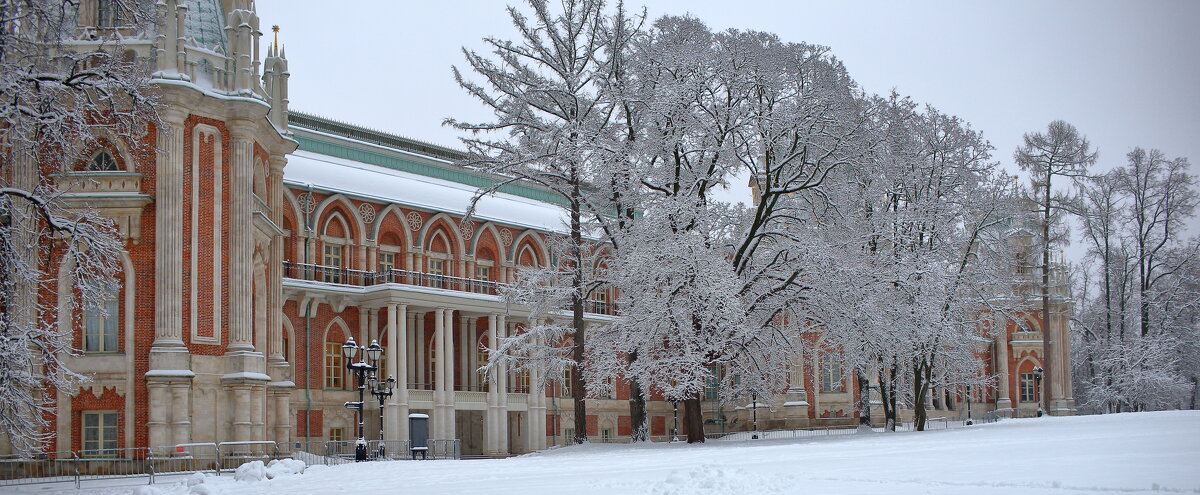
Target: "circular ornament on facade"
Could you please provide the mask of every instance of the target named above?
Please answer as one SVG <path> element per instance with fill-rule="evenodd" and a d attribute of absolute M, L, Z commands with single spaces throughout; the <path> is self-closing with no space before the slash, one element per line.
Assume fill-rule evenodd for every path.
<path fill-rule="evenodd" d="M 513 235 L 511 231 L 505 227 L 500 230 L 500 239 L 504 247 L 510 246 L 513 240 Z"/>
<path fill-rule="evenodd" d="M 375 208 L 371 204 L 365 203 L 361 203 L 358 208 L 360 216 L 365 223 L 372 223 L 374 220 L 376 215 Z"/>
<path fill-rule="evenodd" d="M 474 226 L 473 222 L 467 221 L 465 220 L 460 222 L 459 227 L 460 232 L 464 239 L 468 240 L 472 238 Z"/>
<path fill-rule="evenodd" d="M 422 225 L 423 219 L 422 215 L 419 213 L 414 211 L 407 214 L 406 218 L 409 225 L 410 230 L 415 232 L 420 230 Z"/>
<path fill-rule="evenodd" d="M 305 192 L 300 194 L 297 198 L 297 202 L 305 213 L 311 213 L 315 210 L 316 204 L 315 200 L 310 193 Z"/>

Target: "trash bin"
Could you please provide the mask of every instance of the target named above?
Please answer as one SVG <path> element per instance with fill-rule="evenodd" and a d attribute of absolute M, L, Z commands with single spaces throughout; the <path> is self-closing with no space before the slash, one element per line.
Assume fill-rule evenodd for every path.
<path fill-rule="evenodd" d="M 429 416 L 426 414 L 413 413 L 408 416 L 409 424 L 409 436 L 412 459 L 416 459 L 419 452 L 422 459 L 427 459 L 428 445 L 428 426 Z"/>

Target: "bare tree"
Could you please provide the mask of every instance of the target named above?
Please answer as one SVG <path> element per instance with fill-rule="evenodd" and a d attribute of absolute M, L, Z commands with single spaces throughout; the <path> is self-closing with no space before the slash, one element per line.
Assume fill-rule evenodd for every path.
<path fill-rule="evenodd" d="M 1193 218 L 1200 195 L 1186 159 L 1168 159 L 1160 151 L 1136 148 L 1127 155 L 1127 165 L 1082 181 L 1076 209 L 1089 253 L 1080 269 L 1079 298 L 1082 309 L 1074 322 L 1079 331 L 1075 367 L 1083 406 L 1099 413 L 1177 407 L 1194 407 L 1195 389 L 1200 370 L 1195 353 L 1197 345 L 1197 320 L 1200 315 L 1200 275 L 1197 271 L 1200 245 L 1195 238 L 1184 238 L 1186 220 Z"/>
<path fill-rule="evenodd" d="M 143 64 L 118 55 L 122 35 L 115 29 L 97 31 L 83 29 L 75 24 L 77 0 L 17 0 L 0 2 L 0 384 L 0 432 L 6 435 L 17 451 L 29 455 L 53 434 L 45 430 L 52 413 L 53 390 L 69 391 L 84 378 L 65 367 L 63 357 L 74 353 L 71 333 L 62 331 L 56 316 L 58 300 L 71 300 L 71 314 L 78 315 L 80 308 L 94 308 L 118 287 L 113 275 L 119 270 L 123 246 L 112 221 L 93 211 L 69 207 L 53 176 L 76 166 L 99 138 L 114 136 L 135 147 L 153 119 L 155 99 Z M 147 18 L 134 2 L 114 2 L 111 14 L 124 21 L 126 35 L 143 36 Z M 73 294 L 56 294 L 60 265 L 74 283 Z M 90 42 L 81 44 L 64 43 L 85 38 Z"/>
<path fill-rule="evenodd" d="M 480 193 L 477 199 L 517 180 L 532 182 L 548 189 L 561 199 L 567 218 L 567 241 L 555 268 L 565 270 L 565 276 L 554 279 L 569 288 L 570 323 L 565 330 L 561 324 L 532 325 L 529 330 L 549 330 L 545 338 L 532 340 L 552 344 L 556 335 L 569 333 L 573 341 L 571 364 L 577 371 L 572 376 L 576 444 L 586 441 L 586 390 L 583 371 L 586 346 L 583 303 L 597 285 L 591 273 L 586 221 L 596 211 L 587 194 L 607 156 L 596 152 L 595 144 L 601 142 L 616 118 L 612 106 L 598 96 L 598 80 L 622 48 L 612 44 L 611 27 L 626 21 L 608 17 L 603 0 L 565 0 L 557 10 L 546 0 L 528 0 L 532 18 L 513 6 L 507 10 L 521 37 L 518 41 L 485 38 L 494 55 L 493 59 L 465 49 L 464 53 L 472 71 L 484 79 L 483 85 L 472 81 L 455 67 L 454 74 L 460 86 L 494 112 L 495 122 L 471 123 L 448 119 L 447 123 L 472 134 L 463 140 L 472 156 L 463 164 L 512 178 Z"/>
<path fill-rule="evenodd" d="M 1056 179 L 1066 179 L 1075 180 L 1086 175 L 1088 167 L 1096 161 L 1097 155 L 1086 138 L 1080 134 L 1074 126 L 1064 121 L 1057 120 L 1050 123 L 1046 133 L 1033 133 L 1024 135 L 1024 144 L 1015 151 L 1014 159 L 1021 168 L 1030 174 L 1033 186 L 1034 197 L 1038 205 L 1038 220 L 1040 224 L 1041 266 L 1042 279 L 1040 287 L 1042 301 L 1041 322 L 1043 345 L 1043 368 L 1046 376 L 1052 376 L 1053 357 L 1057 351 L 1053 333 L 1048 330 L 1051 308 L 1050 299 L 1050 252 L 1053 239 L 1051 233 L 1053 224 L 1058 214 L 1068 207 L 1070 200 L 1064 193 L 1056 192 L 1053 188 Z M 1043 394 L 1043 408 L 1049 412 L 1051 405 L 1051 394 Z"/>

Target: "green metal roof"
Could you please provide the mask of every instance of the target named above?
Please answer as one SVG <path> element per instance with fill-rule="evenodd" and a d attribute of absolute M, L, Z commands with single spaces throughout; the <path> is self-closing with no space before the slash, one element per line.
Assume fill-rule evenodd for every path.
<path fill-rule="evenodd" d="M 395 153 L 365 149 L 350 142 L 319 136 L 297 134 L 293 136 L 299 144 L 299 149 L 315 153 L 384 167 L 400 171 L 459 183 L 483 189 L 501 182 L 502 178 L 453 164 L 437 163 Z M 298 112 L 289 112 L 289 126 L 311 130 L 377 145 L 382 147 L 442 160 L 456 161 L 467 157 L 464 152 L 431 144 Z M 550 190 L 527 183 L 515 182 L 500 187 L 500 192 L 548 203 L 566 206 L 568 201 Z"/>

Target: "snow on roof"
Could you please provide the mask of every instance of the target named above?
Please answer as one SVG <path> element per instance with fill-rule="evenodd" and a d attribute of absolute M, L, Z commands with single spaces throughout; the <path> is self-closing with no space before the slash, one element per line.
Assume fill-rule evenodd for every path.
<path fill-rule="evenodd" d="M 284 172 L 284 183 L 299 187 L 311 186 L 315 189 L 360 198 L 387 202 L 457 215 L 465 213 L 477 189 L 465 184 L 399 171 L 384 167 L 306 151 L 298 150 L 289 156 Z M 478 219 L 545 231 L 566 233 L 566 211 L 556 205 L 505 193 L 499 193 L 481 199 L 474 216 Z"/>

